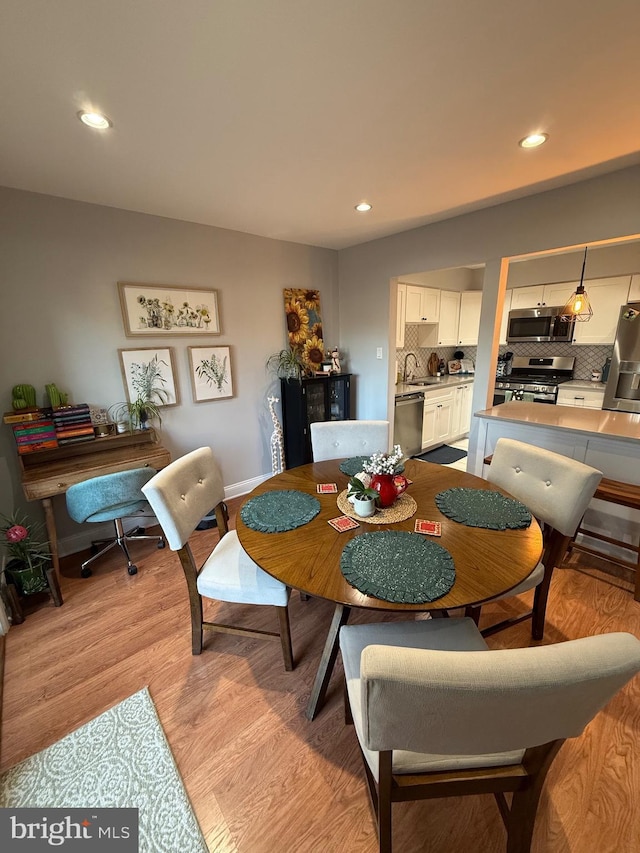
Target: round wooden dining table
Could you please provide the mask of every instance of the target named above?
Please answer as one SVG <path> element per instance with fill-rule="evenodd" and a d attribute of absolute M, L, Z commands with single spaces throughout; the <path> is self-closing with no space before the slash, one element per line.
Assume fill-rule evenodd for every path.
<path fill-rule="evenodd" d="M 239 510 L 236 521 L 238 536 L 245 551 L 267 573 L 300 592 L 332 601 L 336 606 L 306 713 L 311 721 L 322 706 L 337 655 L 339 629 L 348 621 L 350 609 L 354 607 L 383 611 L 430 611 L 435 617 L 451 610 L 480 604 L 515 587 L 530 574 L 541 558 L 543 545 L 541 529 L 534 518 L 527 528 L 499 530 L 468 526 L 448 518 L 436 507 L 435 498 L 438 493 L 456 487 L 504 492 L 492 484 L 474 475 L 444 466 L 411 459 L 405 462 L 404 475 L 412 481 L 406 492 L 416 501 L 417 509 L 409 519 L 389 524 L 374 524 L 359 518 L 357 528 L 340 533 L 327 522 L 343 514 L 337 503 L 337 497 L 348 485 L 349 477 L 340 470 L 341 458 L 292 468 L 268 479 L 254 489 L 246 500 L 270 491 L 295 490 L 313 495 L 320 502 L 320 511 L 310 522 L 287 532 L 270 533 L 257 531 L 245 525 Z M 340 565 L 342 551 L 347 543 L 360 534 L 381 530 L 414 531 L 416 518 L 441 523 L 441 537 L 429 537 L 451 553 L 455 568 L 455 580 L 450 590 L 436 600 L 419 604 L 390 602 L 360 592 L 344 578 Z M 338 493 L 318 494 L 317 485 L 335 482 Z"/>

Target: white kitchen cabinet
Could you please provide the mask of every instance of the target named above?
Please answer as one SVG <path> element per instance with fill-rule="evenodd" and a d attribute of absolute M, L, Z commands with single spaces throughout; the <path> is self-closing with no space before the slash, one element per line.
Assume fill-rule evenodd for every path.
<path fill-rule="evenodd" d="M 455 346 L 458 342 L 459 321 L 460 315 L 461 293 L 453 291 L 441 291 L 440 296 L 440 307 L 438 327 L 438 346 Z"/>
<path fill-rule="evenodd" d="M 406 306 L 405 323 L 437 323 L 439 319 L 440 301 L 440 290 L 422 287 L 410 284 L 406 284 Z"/>
<path fill-rule="evenodd" d="M 397 307 L 396 330 L 396 348 L 404 348 L 405 334 L 406 300 L 406 285 L 402 284 L 397 284 Z"/>
<path fill-rule="evenodd" d="M 563 383 L 558 389 L 557 404 L 565 406 L 580 407 L 594 409 L 602 409 L 605 389 L 601 388 L 577 387 L 571 382 L 567 383 Z"/>
<path fill-rule="evenodd" d="M 424 450 L 434 445 L 445 443 L 450 437 L 452 433 L 454 399 L 453 388 L 448 390 L 439 390 L 425 393 L 422 435 L 422 449 Z"/>
<path fill-rule="evenodd" d="M 505 293 L 504 303 L 502 317 L 499 335 L 499 344 L 507 344 L 508 315 L 511 308 L 511 299 L 513 291 L 508 289 Z"/>
<path fill-rule="evenodd" d="M 468 383 L 456 386 L 453 390 L 453 406 L 451 438 L 454 439 L 460 438 L 468 434 L 470 429 L 473 386 L 473 382 Z"/>
<path fill-rule="evenodd" d="M 457 345 L 477 345 L 479 329 L 482 295 L 482 291 L 465 291 L 460 294 L 461 298 L 460 307 L 460 315 Z"/>
<path fill-rule="evenodd" d="M 615 339 L 621 305 L 627 303 L 631 279 L 630 276 L 598 279 L 585 282 L 585 288 L 594 314 L 588 322 L 575 322 L 573 343 L 580 345 L 612 344 Z"/>
<path fill-rule="evenodd" d="M 516 288 L 511 289 L 511 310 L 545 306 L 564 306 L 580 282 L 576 281 Z"/>
<path fill-rule="evenodd" d="M 631 283 L 629 291 L 628 300 L 629 302 L 636 301 L 640 301 L 640 274 L 634 274 L 631 279 Z"/>

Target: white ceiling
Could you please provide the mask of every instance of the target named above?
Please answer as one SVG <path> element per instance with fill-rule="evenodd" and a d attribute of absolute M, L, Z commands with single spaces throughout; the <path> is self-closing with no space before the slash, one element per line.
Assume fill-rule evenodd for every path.
<path fill-rule="evenodd" d="M 633 0 L 587 3 L 582 0 L 470 0 L 11 0 L 0 0 L 0 184 L 17 188 L 321 246 L 341 248 L 639 162 L 640 2 Z M 105 112 L 115 125 L 104 133 L 89 130 L 76 119 L 76 111 L 89 107 Z M 537 129 L 550 133 L 550 141 L 540 149 L 525 152 L 516 145 L 519 138 Z M 375 205 L 370 214 L 357 214 L 352 207 L 364 198 Z"/>

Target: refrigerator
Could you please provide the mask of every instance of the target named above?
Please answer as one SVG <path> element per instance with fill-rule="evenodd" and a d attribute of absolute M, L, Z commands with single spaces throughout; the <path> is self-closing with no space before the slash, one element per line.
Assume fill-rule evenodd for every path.
<path fill-rule="evenodd" d="M 612 357 L 603 403 L 603 409 L 640 414 L 640 302 L 632 302 L 621 307 Z"/>

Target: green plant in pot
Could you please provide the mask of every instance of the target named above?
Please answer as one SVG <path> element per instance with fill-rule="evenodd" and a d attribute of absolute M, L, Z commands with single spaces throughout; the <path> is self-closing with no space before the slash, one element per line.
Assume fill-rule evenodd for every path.
<path fill-rule="evenodd" d="M 31 523 L 27 517 L 17 512 L 10 517 L 0 516 L 0 537 L 9 558 L 4 567 L 7 581 L 14 584 L 23 596 L 46 590 L 49 588 L 45 572 L 51 561 L 51 556 L 47 542 L 40 541 L 42 525 L 38 523 Z"/>
<path fill-rule="evenodd" d="M 350 478 L 347 496 L 348 500 L 353 504 L 355 512 L 362 517 L 369 517 L 375 513 L 376 506 L 376 502 L 379 496 L 378 491 L 369 487 L 366 481 L 366 475 L 360 474 Z"/>
<path fill-rule="evenodd" d="M 291 348 L 281 350 L 277 353 L 272 354 L 268 359 L 266 363 L 267 369 L 274 373 L 280 379 L 301 381 L 304 370 L 298 350 Z"/>
<path fill-rule="evenodd" d="M 132 402 L 115 404 L 109 411 L 110 417 L 115 423 L 125 423 L 130 431 L 136 428 L 141 429 L 148 429 L 150 421 L 157 419 L 160 424 L 162 420 L 160 408 L 168 402 L 168 392 L 164 387 L 166 380 L 162 374 L 161 365 L 167 366 L 165 361 L 158 358 L 157 353 L 148 363 L 132 363 L 131 368 L 130 384 L 137 396 Z"/>

